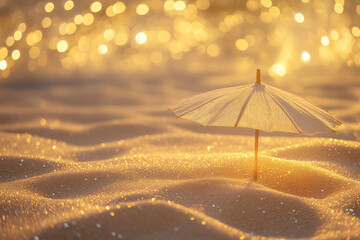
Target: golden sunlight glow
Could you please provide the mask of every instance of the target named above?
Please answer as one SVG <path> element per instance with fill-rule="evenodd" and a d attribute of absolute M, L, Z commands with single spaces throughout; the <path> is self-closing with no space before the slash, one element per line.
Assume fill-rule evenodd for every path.
<path fill-rule="evenodd" d="M 240 50 L 243 51 L 247 50 L 249 46 L 247 41 L 244 39 L 237 39 L 235 43 L 236 47 Z"/>
<path fill-rule="evenodd" d="M 76 32 L 77 27 L 76 27 L 75 23 L 71 23 L 67 24 L 65 29 L 66 33 L 66 34 L 70 35 Z"/>
<path fill-rule="evenodd" d="M 210 1 L 208 0 L 197 0 L 196 3 L 196 7 L 201 10 L 205 10 L 209 8 L 210 6 Z"/>
<path fill-rule="evenodd" d="M 71 0 L 67 0 L 64 4 L 64 9 L 68 11 L 72 9 L 74 6 L 74 2 Z"/>
<path fill-rule="evenodd" d="M 54 4 L 52 2 L 48 2 L 45 6 L 45 8 L 44 8 L 47 13 L 49 13 L 53 11 L 54 9 Z"/>
<path fill-rule="evenodd" d="M 299 23 L 303 23 L 304 21 L 304 15 L 301 13 L 296 13 L 294 16 L 295 21 Z"/>
<path fill-rule="evenodd" d="M 124 12 L 126 9 L 126 7 L 124 3 L 119 1 L 117 2 L 113 5 L 112 10 L 115 14 L 119 14 Z"/>
<path fill-rule="evenodd" d="M 98 50 L 97 48 L 98 53 L 103 55 L 107 53 L 108 52 L 108 48 L 107 45 L 103 44 L 101 44 L 98 48 Z"/>
<path fill-rule="evenodd" d="M 105 14 L 109 17 L 113 17 L 117 14 L 113 11 L 113 6 L 108 6 L 106 9 Z"/>
<path fill-rule="evenodd" d="M 97 2 L 93 2 L 90 7 L 90 10 L 95 13 L 99 12 L 99 10 L 100 12 L 102 8 L 102 4 L 100 2 L 96 1 Z"/>
<path fill-rule="evenodd" d="M 3 59 L 7 57 L 8 53 L 8 49 L 5 47 L 1 47 L 0 50 L 0 59 Z"/>
<path fill-rule="evenodd" d="M 183 11 L 185 9 L 186 5 L 184 1 L 180 0 L 179 0 L 175 2 L 173 6 L 174 9 L 178 11 Z"/>
<path fill-rule="evenodd" d="M 6 42 L 5 42 L 8 47 L 11 47 L 15 42 L 14 38 L 12 37 L 14 36 L 9 36 L 6 40 Z"/>
<path fill-rule="evenodd" d="M 215 44 L 212 44 L 208 46 L 207 49 L 207 54 L 212 57 L 217 57 L 219 55 L 220 51 L 219 47 Z"/>
<path fill-rule="evenodd" d="M 67 24 L 65 29 L 66 33 L 66 34 L 70 35 L 74 33 L 75 33 L 76 29 L 77 31 L 77 25 L 76 27 L 75 23 L 70 23 L 68 24 Z"/>
<path fill-rule="evenodd" d="M 269 8 L 272 6 L 272 1 L 270 0 L 261 0 L 261 3 L 264 7 Z"/>
<path fill-rule="evenodd" d="M 8 13 L 9 23 L 4 22 L 2 30 L 3 41 L 0 47 L 2 56 L 0 60 L 7 60 L 6 72 L 16 73 L 21 66 L 32 71 L 48 71 L 51 65 L 60 61 L 65 68 L 72 71 L 79 67 L 90 68 L 95 71 L 112 69 L 117 71 L 124 70 L 152 69 L 152 65 L 166 66 L 175 60 L 186 69 L 197 69 L 205 70 L 209 67 L 206 61 L 221 61 L 220 56 L 234 62 L 237 70 L 246 72 L 258 62 L 262 62 L 271 76 L 277 77 L 291 73 L 305 66 L 304 61 L 313 64 L 342 64 L 355 67 L 360 67 L 360 27 L 357 22 L 360 15 L 360 3 L 351 4 L 344 0 L 334 0 L 330 2 L 319 0 L 282 1 L 268 0 L 244 0 L 240 8 L 234 9 L 229 1 L 195 0 L 148 0 L 133 1 L 113 0 L 109 1 L 93 0 L 85 2 L 70 0 L 44 0 L 28 6 L 32 9 L 20 9 Z M 13 10 L 14 0 L 0 0 L 0 7 L 8 7 Z M 246 63 L 247 65 L 240 70 L 236 65 Z M 28 10 L 35 17 L 29 20 Z M 4 75 L 3 71 L 0 75 L 0 81 Z M 40 68 L 49 64 L 49 68 Z"/>
<path fill-rule="evenodd" d="M 19 50 L 17 49 L 16 49 L 12 52 L 11 56 L 13 60 L 18 60 L 19 59 L 21 55 Z"/>
<path fill-rule="evenodd" d="M 329 44 L 329 38 L 327 36 L 323 36 L 321 39 L 321 44 L 325 46 L 328 46 Z"/>
<path fill-rule="evenodd" d="M 352 26 L 351 32 L 352 30 L 352 34 L 356 37 L 360 37 L 360 28 L 356 26 L 354 26 L 353 28 Z"/>
<path fill-rule="evenodd" d="M 334 11 L 339 14 L 342 14 L 344 10 L 344 9 L 343 5 L 339 3 L 335 3 L 334 7 Z"/>
<path fill-rule="evenodd" d="M 60 40 L 57 44 L 57 50 L 61 53 L 65 52 L 68 48 L 68 44 L 67 41 L 63 40 Z"/>
<path fill-rule="evenodd" d="M 170 42 L 171 37 L 170 33 L 168 31 L 164 30 L 160 31 L 157 35 L 157 39 L 158 37 L 159 42 L 164 43 L 168 42 L 169 40 Z"/>
<path fill-rule="evenodd" d="M 141 45 L 146 43 L 147 39 L 147 35 L 143 32 L 139 32 L 136 36 L 135 39 L 137 43 Z"/>
<path fill-rule="evenodd" d="M 278 7 L 274 6 L 272 6 L 269 10 L 269 12 L 272 18 L 273 17 L 279 17 L 280 15 L 280 9 Z"/>
<path fill-rule="evenodd" d="M 248 0 L 246 3 L 247 10 L 248 9 L 251 11 L 255 11 L 259 8 L 259 4 L 258 1 L 254 0 Z"/>
<path fill-rule="evenodd" d="M 137 14 L 140 15 L 145 15 L 149 12 L 149 8 L 148 5 L 147 5 L 143 3 L 141 4 L 139 4 L 136 9 Z"/>
<path fill-rule="evenodd" d="M 310 58 L 310 54 L 308 52 L 304 51 L 303 53 L 302 51 L 301 58 L 304 62 L 305 62 L 309 61 L 311 57 Z"/>
<path fill-rule="evenodd" d="M 26 38 L 26 43 L 30 46 L 31 46 L 41 41 L 42 37 L 42 32 L 39 30 L 37 30 L 33 32 L 29 32 Z"/>
<path fill-rule="evenodd" d="M 19 40 L 22 38 L 22 32 L 18 30 L 16 32 L 15 30 L 14 36 L 14 40 L 18 41 Z"/>
<path fill-rule="evenodd" d="M 22 32 L 22 33 L 25 32 L 25 31 L 27 27 L 25 23 L 20 23 L 18 26 L 18 30 Z"/>
<path fill-rule="evenodd" d="M 88 13 L 84 15 L 83 18 L 83 24 L 86 25 L 91 25 L 94 21 L 94 16 L 90 13 Z"/>
<path fill-rule="evenodd" d="M 170 11 L 174 9 L 174 1 L 172 0 L 166 0 L 164 4 L 164 8 L 166 11 Z"/>
<path fill-rule="evenodd" d="M 336 30 L 332 30 L 334 31 L 331 31 L 330 35 L 332 40 L 336 40 L 335 41 L 339 39 L 339 34 Z"/>
<path fill-rule="evenodd" d="M 116 35 L 115 39 L 114 40 L 115 44 L 119 46 L 122 46 L 126 44 L 128 40 L 128 37 L 126 33 L 122 32 L 118 32 Z"/>
<path fill-rule="evenodd" d="M 43 19 L 41 24 L 43 28 L 49 28 L 50 27 L 52 22 L 51 19 L 52 18 L 46 17 L 44 18 Z"/>
<path fill-rule="evenodd" d="M 5 60 L 1 60 L 0 63 L 0 70 L 5 70 L 7 67 L 7 61 Z"/>
<path fill-rule="evenodd" d="M 108 29 L 104 31 L 103 35 L 105 39 L 109 41 L 113 39 L 114 39 L 115 35 L 115 31 L 112 29 Z"/>
<path fill-rule="evenodd" d="M 270 23 L 272 20 L 272 18 L 269 12 L 263 11 L 260 15 L 260 20 L 264 23 Z"/>
<path fill-rule="evenodd" d="M 29 53 L 30 58 L 34 59 L 38 58 L 40 54 L 40 50 L 39 47 L 35 46 L 34 46 L 30 48 Z"/>
<path fill-rule="evenodd" d="M 78 25 L 79 25 L 83 23 L 83 16 L 81 15 L 76 15 L 74 18 L 74 23 Z"/>
<path fill-rule="evenodd" d="M 280 77 L 285 76 L 286 72 L 286 65 L 284 61 L 279 61 L 281 62 L 276 63 L 273 65 L 271 67 L 268 72 L 269 72 L 269 75 L 273 77 L 280 76 Z"/>
<path fill-rule="evenodd" d="M 57 48 L 57 44 L 59 41 L 60 40 L 56 37 L 52 37 L 49 41 L 48 43 L 48 47 L 52 50 L 56 50 Z"/>
<path fill-rule="evenodd" d="M 59 32 L 61 35 L 65 35 L 66 33 L 66 31 L 67 23 L 63 23 L 61 24 L 60 24 L 59 28 Z"/>

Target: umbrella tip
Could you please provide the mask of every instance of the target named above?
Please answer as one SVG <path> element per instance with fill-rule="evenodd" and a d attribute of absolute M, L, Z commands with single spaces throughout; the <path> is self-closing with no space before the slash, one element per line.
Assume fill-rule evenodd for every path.
<path fill-rule="evenodd" d="M 262 70 L 258 69 L 256 71 L 256 82 L 257 84 L 261 84 L 261 71 Z"/>

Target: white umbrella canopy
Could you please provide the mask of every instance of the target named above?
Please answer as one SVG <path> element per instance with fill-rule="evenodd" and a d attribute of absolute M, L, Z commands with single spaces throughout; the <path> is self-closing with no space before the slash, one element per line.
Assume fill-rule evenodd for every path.
<path fill-rule="evenodd" d="M 336 128 L 342 123 L 328 112 L 317 107 L 303 99 L 295 95 L 277 88 L 261 83 L 260 78 L 260 70 L 257 68 L 257 77 L 255 83 L 241 86 L 218 89 L 183 99 L 176 105 L 170 108 L 178 117 L 185 118 L 197 122 L 206 126 L 220 126 L 243 127 L 256 129 L 255 136 L 255 164 L 254 179 L 257 180 L 257 150 L 259 130 L 270 132 L 278 131 L 311 135 L 331 131 L 336 132 Z"/>

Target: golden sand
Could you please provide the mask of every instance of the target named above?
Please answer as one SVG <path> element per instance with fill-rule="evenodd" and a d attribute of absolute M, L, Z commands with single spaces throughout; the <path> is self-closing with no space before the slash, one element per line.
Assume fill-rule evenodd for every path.
<path fill-rule="evenodd" d="M 278 239 L 310 238 L 315 239 L 360 239 L 360 143 L 356 139 L 359 130 L 356 118 L 360 90 L 348 89 L 356 93 L 351 100 L 342 99 L 343 90 L 338 92 L 338 101 L 326 101 L 321 94 L 314 94 L 313 100 L 333 113 L 346 123 L 338 135 L 330 134 L 317 137 L 260 133 L 259 150 L 259 178 L 257 182 L 252 181 L 254 142 L 253 130 L 226 128 L 209 128 L 184 120 L 177 120 L 166 109 L 180 97 L 190 95 L 202 88 L 199 84 L 170 80 L 164 84 L 150 77 L 142 81 L 125 82 L 106 79 L 93 81 L 87 80 L 50 82 L 45 80 L 39 80 L 31 85 L 6 82 L 2 84 L 0 115 L 0 239 Z"/>

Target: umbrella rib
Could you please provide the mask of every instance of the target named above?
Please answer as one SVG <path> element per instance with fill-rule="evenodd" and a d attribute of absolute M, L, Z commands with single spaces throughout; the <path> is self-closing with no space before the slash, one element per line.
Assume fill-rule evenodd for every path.
<path fill-rule="evenodd" d="M 285 109 L 278 101 L 273 95 L 270 91 L 267 91 L 267 92 L 269 95 L 274 101 L 282 110 L 291 122 L 295 127 L 298 130 L 299 134 L 303 134 L 302 133 L 299 128 L 291 117 Z"/>
<path fill-rule="evenodd" d="M 313 111 L 326 117 L 329 118 L 339 124 L 342 124 L 342 122 L 336 119 L 332 114 L 325 110 L 320 108 L 317 106 L 313 104 L 309 103 L 306 101 L 304 101 L 303 104 L 307 107 L 309 108 L 312 107 L 312 106 L 316 108 L 312 108 L 313 110 Z M 295 101 L 290 98 L 289 97 L 288 95 L 284 93 L 284 91 L 280 90 L 282 91 L 279 91 L 282 95 L 284 97 L 291 100 L 294 105 L 295 103 L 295 105 L 308 113 L 309 113 L 309 110 L 302 106 L 301 106 Z M 295 95 L 298 99 L 303 100 L 301 99 Z"/>
<path fill-rule="evenodd" d="M 199 108 L 203 106 L 212 102 L 212 101 L 216 101 L 215 100 L 224 96 L 228 94 L 227 93 L 225 94 L 224 94 L 215 98 L 210 100 L 210 101 L 204 103 L 188 111 L 177 116 L 177 118 L 179 118 Z"/>
<path fill-rule="evenodd" d="M 249 101 L 255 90 L 255 88 L 253 88 L 253 89 L 245 101 L 240 111 L 236 122 L 234 126 L 236 128 L 242 116 Z"/>

